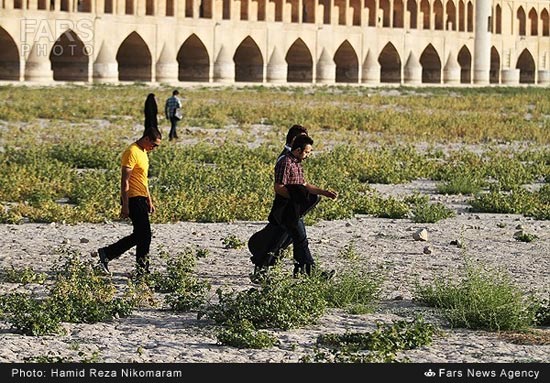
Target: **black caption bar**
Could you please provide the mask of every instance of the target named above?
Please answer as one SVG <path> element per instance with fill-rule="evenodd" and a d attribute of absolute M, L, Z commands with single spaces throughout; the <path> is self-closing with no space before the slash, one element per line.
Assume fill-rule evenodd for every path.
<path fill-rule="evenodd" d="M 233 378 L 242 381 L 257 381 L 262 377 L 269 377 L 270 381 L 277 378 L 294 378 L 307 377 L 307 380 L 318 379 L 324 381 L 332 380 L 336 383 L 342 383 L 342 380 L 379 381 L 389 381 L 413 383 L 447 383 L 468 382 L 491 383 L 534 383 L 550 381 L 550 368 L 548 363 L 406 363 L 384 364 L 266 364 L 256 363 L 252 364 L 194 363 L 150 363 L 146 364 L 118 363 L 55 363 L 51 364 L 41 363 L 0 364 L 0 381 L 24 383 L 39 382 L 141 382 L 145 383 L 189 381 L 198 377 L 205 381 L 216 378 L 226 380 Z"/>

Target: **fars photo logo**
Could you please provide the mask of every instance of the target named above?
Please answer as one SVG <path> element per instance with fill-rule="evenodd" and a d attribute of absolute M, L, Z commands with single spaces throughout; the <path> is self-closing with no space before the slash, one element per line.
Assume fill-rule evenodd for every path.
<path fill-rule="evenodd" d="M 50 54 L 56 56 L 91 56 L 93 52 L 94 26 L 94 21 L 90 19 L 80 19 L 76 20 L 66 19 L 59 19 L 51 20 L 27 18 L 20 21 L 20 29 L 22 45 L 21 54 L 26 55 L 34 48 L 37 55 L 42 56 L 49 56 Z"/>
<path fill-rule="evenodd" d="M 435 377 L 436 375 L 436 373 L 431 369 L 427 370 L 429 371 L 424 372 L 424 376 L 429 377 Z"/>

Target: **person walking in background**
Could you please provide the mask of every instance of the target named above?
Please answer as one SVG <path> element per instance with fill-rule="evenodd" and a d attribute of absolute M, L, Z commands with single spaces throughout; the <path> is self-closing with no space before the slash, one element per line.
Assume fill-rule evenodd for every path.
<path fill-rule="evenodd" d="M 176 132 L 177 125 L 180 119 L 181 119 L 181 115 L 178 115 L 178 111 L 182 106 L 181 100 L 178 98 L 179 92 L 177 89 L 172 92 L 172 96 L 167 99 L 165 105 L 165 114 L 168 121 L 170 121 L 171 126 L 169 134 L 169 140 L 178 139 L 177 130 Z"/>
<path fill-rule="evenodd" d="M 133 233 L 108 246 L 100 248 L 96 251 L 99 258 L 99 268 L 106 273 L 110 275 L 109 262 L 119 257 L 132 247 L 136 245 L 136 275 L 138 279 L 149 273 L 149 263 L 148 256 L 152 235 L 149 216 L 155 209 L 149 189 L 148 180 L 149 159 L 147 154 L 160 145 L 162 136 L 159 130 L 155 128 L 148 128 L 140 139 L 130 145 L 122 154 L 121 167 L 121 218 L 130 218 L 133 226 Z"/>
<path fill-rule="evenodd" d="M 149 93 L 145 101 L 144 108 L 144 127 L 146 131 L 149 128 L 153 128 L 158 129 L 158 107 L 155 95 L 153 93 Z"/>
<path fill-rule="evenodd" d="M 304 222 L 301 218 L 306 210 L 310 207 L 310 194 L 317 195 L 322 195 L 335 200 L 338 194 L 334 191 L 322 189 L 306 182 L 303 172 L 302 162 L 311 154 L 313 146 L 313 139 L 307 135 L 302 134 L 295 137 L 290 152 L 284 155 L 277 163 L 274 170 L 274 185 L 275 197 L 271 211 L 268 218 L 269 222 L 282 226 L 292 239 L 293 247 L 293 255 L 295 263 L 294 272 L 295 277 L 303 273 L 311 275 L 315 263 L 310 251 Z M 333 271 L 328 273 L 323 272 L 324 276 L 328 278 L 332 277 Z"/>

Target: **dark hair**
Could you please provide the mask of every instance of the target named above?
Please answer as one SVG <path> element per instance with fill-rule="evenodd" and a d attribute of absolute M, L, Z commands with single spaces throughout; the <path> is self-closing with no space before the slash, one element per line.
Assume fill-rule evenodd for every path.
<path fill-rule="evenodd" d="M 143 137 L 148 137 L 151 142 L 155 141 L 158 139 L 162 139 L 162 135 L 159 129 L 157 128 L 151 127 L 144 130 Z"/>
<path fill-rule="evenodd" d="M 302 135 L 297 135 L 292 145 L 291 151 L 293 151 L 298 148 L 299 148 L 303 151 L 307 145 L 313 145 L 313 139 L 310 137 L 306 135 L 302 134 Z"/>
<path fill-rule="evenodd" d="M 173 90 L 172 95 L 178 95 L 179 93 L 179 91 L 177 90 Z"/>
<path fill-rule="evenodd" d="M 306 128 L 301 125 L 295 124 L 288 131 L 286 138 L 286 143 L 287 145 L 291 145 L 294 138 L 302 134 L 308 135 L 308 132 Z"/>

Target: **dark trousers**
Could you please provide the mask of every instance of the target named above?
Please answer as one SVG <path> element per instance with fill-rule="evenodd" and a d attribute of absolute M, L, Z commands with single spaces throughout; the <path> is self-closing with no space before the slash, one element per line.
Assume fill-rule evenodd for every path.
<path fill-rule="evenodd" d="M 283 225 L 288 236 L 292 239 L 294 263 L 294 275 L 304 272 L 309 275 L 314 265 L 314 260 L 311 254 L 309 247 L 305 226 L 302 219 L 299 219 L 292 223 Z"/>
<path fill-rule="evenodd" d="M 170 117 L 171 128 L 169 133 L 169 137 L 170 141 L 172 139 L 178 138 L 177 131 L 176 133 L 177 124 L 179 120 L 178 119 L 174 117 Z"/>
<path fill-rule="evenodd" d="M 115 243 L 105 248 L 108 261 L 119 257 L 125 252 L 136 245 L 136 262 L 138 269 L 149 271 L 149 263 L 148 257 L 152 235 L 149 217 L 149 208 L 146 197 L 133 197 L 129 199 L 129 216 L 133 226 L 133 233 L 121 239 Z"/>
<path fill-rule="evenodd" d="M 294 224 L 303 229 L 303 236 L 306 237 L 305 230 L 305 226 L 303 221 L 303 217 L 320 202 L 320 196 L 311 194 L 309 196 L 307 205 L 304 210 L 298 223 Z M 289 228 L 288 225 L 283 225 L 286 232 L 283 236 L 281 242 L 280 249 L 285 249 L 292 243 L 294 243 L 294 240 L 291 234 L 292 228 Z M 313 260 L 310 253 L 308 247 L 307 253 L 309 254 L 309 258 L 311 258 L 311 264 L 313 264 Z M 299 254 L 301 252 L 307 252 L 304 250 L 299 250 Z M 302 265 L 307 263 L 305 261 Z M 296 261 L 296 256 L 294 256 L 294 257 Z M 302 235 L 298 235 L 299 237 Z"/>

